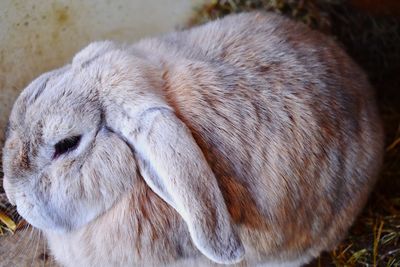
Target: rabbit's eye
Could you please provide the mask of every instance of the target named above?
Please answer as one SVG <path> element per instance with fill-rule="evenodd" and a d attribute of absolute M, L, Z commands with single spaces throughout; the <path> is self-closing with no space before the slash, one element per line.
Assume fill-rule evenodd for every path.
<path fill-rule="evenodd" d="M 73 136 L 62 140 L 58 142 L 55 146 L 55 150 L 53 158 L 56 158 L 61 155 L 68 152 L 73 151 L 78 145 L 81 139 L 81 135 L 77 136 Z"/>

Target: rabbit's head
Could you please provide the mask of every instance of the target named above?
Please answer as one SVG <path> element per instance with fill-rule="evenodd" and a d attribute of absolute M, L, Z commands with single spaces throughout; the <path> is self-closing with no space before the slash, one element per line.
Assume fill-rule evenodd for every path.
<path fill-rule="evenodd" d="M 32 82 L 21 94 L 15 103 L 10 118 L 3 155 L 4 175 L 4 187 L 10 201 L 16 204 L 20 214 L 34 226 L 45 231 L 69 232 L 84 226 L 111 208 L 122 195 L 130 193 L 135 185 L 135 180 L 143 178 L 151 189 L 178 212 L 186 223 L 193 242 L 204 255 L 217 262 L 230 263 L 240 261 L 244 253 L 243 248 L 232 226 L 228 212 L 215 177 L 187 127 L 177 117 L 164 99 L 162 89 L 162 71 L 148 62 L 144 55 L 133 52 L 129 53 L 109 42 L 92 43 L 76 56 L 70 65 L 44 74 Z"/>

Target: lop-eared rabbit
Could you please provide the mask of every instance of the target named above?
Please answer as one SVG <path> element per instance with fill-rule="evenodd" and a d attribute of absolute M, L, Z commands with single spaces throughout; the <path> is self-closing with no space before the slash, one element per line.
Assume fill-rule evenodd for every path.
<path fill-rule="evenodd" d="M 64 266 L 211 266 L 221 264 L 235 264 L 239 266 L 302 266 L 323 251 L 333 249 L 344 236 L 364 205 L 377 177 L 383 154 L 383 133 L 372 89 L 364 73 L 332 39 L 303 25 L 270 13 L 245 13 L 231 16 L 191 29 L 142 40 L 132 45 L 120 45 L 108 41 L 92 43 L 75 56 L 72 63 L 39 76 L 21 93 L 12 110 L 4 153 L 4 186 L 10 202 L 15 203 L 20 214 L 32 225 L 44 232 L 55 259 Z"/>

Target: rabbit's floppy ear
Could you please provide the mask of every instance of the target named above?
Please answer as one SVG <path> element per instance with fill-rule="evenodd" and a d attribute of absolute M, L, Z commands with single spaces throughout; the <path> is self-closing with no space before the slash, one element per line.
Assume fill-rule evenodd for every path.
<path fill-rule="evenodd" d="M 114 116 L 111 128 L 120 134 L 132 147 L 138 159 L 141 173 L 146 182 L 152 189 L 158 195 L 177 210 L 187 224 L 191 236 L 194 243 L 201 252 L 210 259 L 216 262 L 225 264 L 238 262 L 244 257 L 244 249 L 231 224 L 230 217 L 216 179 L 203 154 L 186 125 L 180 120 L 168 106 L 152 107 L 141 112 L 134 120 L 130 120 L 129 109 L 121 109 L 120 115 L 125 119 L 116 123 L 118 115 Z M 119 108 L 113 108 L 114 112 Z"/>
<path fill-rule="evenodd" d="M 109 41 L 99 41 L 97 42 L 93 42 L 87 46 L 74 56 L 73 61 L 72 59 L 72 64 L 75 68 L 78 67 L 82 67 L 88 64 L 93 61 L 100 56 L 104 55 L 107 52 L 116 49 L 116 45 L 113 42 Z"/>

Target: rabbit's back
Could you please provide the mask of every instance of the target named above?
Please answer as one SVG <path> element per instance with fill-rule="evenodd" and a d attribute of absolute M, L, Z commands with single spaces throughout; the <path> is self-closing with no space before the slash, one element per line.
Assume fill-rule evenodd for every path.
<path fill-rule="evenodd" d="M 265 248 L 265 253 L 282 255 L 282 250 L 292 256 L 300 250 L 308 250 L 312 254 L 318 254 L 320 250 L 332 247 L 345 233 L 362 207 L 375 180 L 382 157 L 382 130 L 371 88 L 364 74 L 334 41 L 323 35 L 304 26 L 272 14 L 250 13 L 230 17 L 187 31 L 170 34 L 158 39 L 148 39 L 137 44 L 133 48 L 148 51 L 151 58 L 163 68 L 164 90 L 167 98 L 179 117 L 188 125 L 218 179 L 230 212 L 235 222 L 242 227 L 242 239 L 252 245 Z"/>

